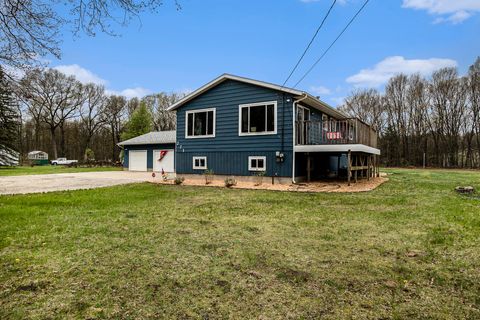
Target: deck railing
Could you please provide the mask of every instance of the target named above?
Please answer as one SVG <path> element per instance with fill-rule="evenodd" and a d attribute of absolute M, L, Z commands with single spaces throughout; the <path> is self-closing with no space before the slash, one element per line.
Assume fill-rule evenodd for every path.
<path fill-rule="evenodd" d="M 347 119 L 343 120 L 313 121 L 296 121 L 296 145 L 322 145 L 326 144 L 330 145 L 337 144 L 361 144 L 376 148 L 377 146 L 377 132 L 368 125 L 358 119 Z"/>

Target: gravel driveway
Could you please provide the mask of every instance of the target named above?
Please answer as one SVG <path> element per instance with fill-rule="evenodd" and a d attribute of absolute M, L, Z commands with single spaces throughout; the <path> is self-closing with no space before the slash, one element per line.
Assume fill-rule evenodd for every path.
<path fill-rule="evenodd" d="M 160 179 L 158 173 L 156 178 L 152 178 L 151 172 L 106 171 L 108 172 L 93 172 L 71 173 L 35 175 L 11 176 L 0 177 L 0 194 L 15 194 L 38 193 L 44 192 L 68 190 L 89 189 L 110 186 L 132 183 L 151 181 L 155 179 Z"/>

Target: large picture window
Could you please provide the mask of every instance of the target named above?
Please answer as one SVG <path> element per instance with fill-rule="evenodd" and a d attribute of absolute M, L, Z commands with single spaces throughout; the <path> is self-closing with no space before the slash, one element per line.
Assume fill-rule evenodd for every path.
<path fill-rule="evenodd" d="M 264 102 L 262 103 L 239 105 L 239 135 L 252 135 L 275 134 L 277 130 L 276 125 L 277 104 L 275 100 L 271 102 Z"/>
<path fill-rule="evenodd" d="M 186 112 L 186 138 L 194 138 L 211 137 L 215 137 L 215 120 L 216 114 L 215 109 L 204 109 Z"/>

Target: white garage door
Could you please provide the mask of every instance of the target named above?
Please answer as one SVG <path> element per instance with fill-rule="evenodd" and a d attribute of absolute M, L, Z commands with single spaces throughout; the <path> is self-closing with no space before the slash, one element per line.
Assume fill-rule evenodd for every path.
<path fill-rule="evenodd" d="M 129 153 L 129 171 L 147 171 L 147 152 L 145 151 L 130 150 Z"/>
<path fill-rule="evenodd" d="M 173 173 L 174 171 L 174 149 L 166 149 L 164 150 L 154 150 L 153 155 L 153 170 L 157 172 L 161 172 L 163 168 L 164 172 Z M 165 151 L 167 152 L 161 160 L 159 160 L 160 158 L 160 153 L 161 151 Z"/>

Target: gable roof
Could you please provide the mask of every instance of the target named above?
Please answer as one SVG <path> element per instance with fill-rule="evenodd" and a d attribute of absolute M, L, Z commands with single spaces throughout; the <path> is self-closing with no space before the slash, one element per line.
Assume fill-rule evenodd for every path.
<path fill-rule="evenodd" d="M 146 134 L 138 136 L 128 140 L 117 143 L 121 146 L 129 145 L 133 145 L 156 144 L 176 144 L 176 131 L 174 130 L 172 131 L 168 131 L 150 132 Z"/>
<path fill-rule="evenodd" d="M 171 111 L 176 109 L 207 91 L 210 89 L 227 80 L 233 80 L 254 85 L 279 91 L 291 94 L 297 98 L 302 98 L 303 103 L 318 109 L 323 112 L 334 117 L 342 119 L 343 118 L 349 118 L 346 115 L 322 101 L 306 92 L 262 81 L 252 79 L 229 74 L 223 74 L 215 79 L 189 94 L 177 102 L 170 106 L 167 110 Z"/>

